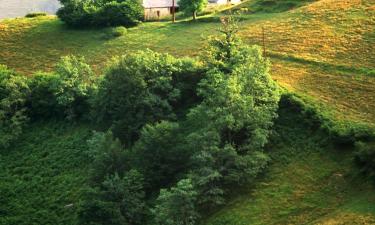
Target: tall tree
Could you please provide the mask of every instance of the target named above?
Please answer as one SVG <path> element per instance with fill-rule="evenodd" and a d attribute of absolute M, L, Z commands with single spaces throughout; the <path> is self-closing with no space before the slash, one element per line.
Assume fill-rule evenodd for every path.
<path fill-rule="evenodd" d="M 180 0 L 179 2 L 179 6 L 182 10 L 183 11 L 188 14 L 192 14 L 193 16 L 193 20 L 196 20 L 197 16 L 197 13 L 203 11 L 206 6 L 207 6 L 208 2 L 207 0 Z"/>

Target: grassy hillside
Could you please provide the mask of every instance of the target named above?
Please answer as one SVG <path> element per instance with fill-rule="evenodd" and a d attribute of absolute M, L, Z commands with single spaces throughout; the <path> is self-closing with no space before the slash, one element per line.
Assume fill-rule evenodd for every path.
<path fill-rule="evenodd" d="M 296 112 L 289 109 L 281 109 L 279 118 L 276 124 L 276 134 L 273 138 L 269 148 L 273 162 L 265 176 L 258 181 L 254 187 L 245 188 L 233 199 L 228 202 L 225 207 L 209 217 L 203 224 L 208 225 L 222 225 L 226 224 L 237 225 L 308 224 L 375 224 L 375 193 L 371 183 L 364 180 L 355 171 L 351 149 L 333 146 L 325 140 L 325 135 L 314 129 L 309 128 L 304 119 Z"/>

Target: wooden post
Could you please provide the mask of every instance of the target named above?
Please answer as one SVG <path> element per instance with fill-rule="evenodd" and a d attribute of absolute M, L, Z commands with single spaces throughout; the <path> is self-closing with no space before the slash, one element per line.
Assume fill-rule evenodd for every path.
<path fill-rule="evenodd" d="M 176 21 L 175 10 L 175 0 L 171 0 L 173 1 L 172 8 L 172 22 L 174 23 Z"/>

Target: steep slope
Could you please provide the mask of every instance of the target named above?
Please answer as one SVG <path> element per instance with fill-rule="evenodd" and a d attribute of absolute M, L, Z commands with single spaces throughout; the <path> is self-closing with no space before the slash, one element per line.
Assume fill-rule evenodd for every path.
<path fill-rule="evenodd" d="M 325 140 L 326 135 L 311 127 L 298 112 L 283 107 L 280 111 L 280 116 L 276 124 L 276 132 L 269 147 L 269 151 L 273 160 L 271 166 L 264 176 L 254 186 L 244 187 L 240 194 L 232 194 L 237 197 L 232 199 L 220 210 L 209 217 L 203 224 L 208 225 L 260 225 L 293 224 L 299 225 L 306 224 L 375 224 L 375 192 L 372 184 L 357 174 L 353 161 L 352 153 L 350 148 L 336 147 Z"/>

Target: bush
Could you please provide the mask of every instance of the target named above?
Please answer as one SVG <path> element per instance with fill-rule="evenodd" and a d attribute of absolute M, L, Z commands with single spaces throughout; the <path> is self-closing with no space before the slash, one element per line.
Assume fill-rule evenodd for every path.
<path fill-rule="evenodd" d="M 99 224 L 126 225 L 140 225 L 144 224 L 144 221 L 147 214 L 147 208 L 144 200 L 145 198 L 145 194 L 143 190 L 143 180 L 142 175 L 135 170 L 130 170 L 121 177 L 117 174 L 108 176 L 105 181 L 96 188 L 88 191 L 86 199 L 80 206 L 78 214 L 79 220 L 79 224 Z"/>
<path fill-rule="evenodd" d="M 59 18 L 65 22 L 70 26 L 77 27 L 102 26 L 124 26 L 129 27 L 137 25 L 143 18 L 143 8 L 139 0 L 126 0 L 120 1 L 109 0 L 97 1 L 81 0 L 77 1 L 71 0 L 60 0 L 63 6 L 63 7 L 58 10 L 57 14 Z"/>
<path fill-rule="evenodd" d="M 127 29 L 125 27 L 121 26 L 117 27 L 113 28 L 112 27 L 111 32 L 114 37 L 119 37 L 125 35 L 127 33 Z"/>
<path fill-rule="evenodd" d="M 109 28 L 105 31 L 102 37 L 103 39 L 108 40 L 115 38 L 117 38 L 123 36 L 127 33 L 127 29 L 125 27 L 121 26 L 118 27 L 110 28 Z"/>
<path fill-rule="evenodd" d="M 375 182 L 375 142 L 369 143 L 361 142 L 357 142 L 356 145 L 356 150 L 355 159 L 356 163 L 360 166 L 362 172 L 367 175 Z"/>
<path fill-rule="evenodd" d="M 143 7 L 140 5 L 138 0 L 128 0 L 123 2 L 118 2 L 114 1 L 105 3 L 104 5 L 100 7 L 98 11 L 94 14 L 93 24 L 97 26 L 122 26 L 129 27 L 136 26 L 143 18 Z"/>
<path fill-rule="evenodd" d="M 37 73 L 28 79 L 28 83 L 30 90 L 30 95 L 27 101 L 27 107 L 29 111 L 30 118 L 34 120 L 50 118 L 54 117 L 57 118 L 64 115 L 62 112 L 65 110 L 58 104 L 54 91 L 55 93 L 54 85 L 58 82 L 59 76 L 53 73 Z"/>
<path fill-rule="evenodd" d="M 89 100 L 95 91 L 96 87 L 95 82 L 95 76 L 91 69 L 89 65 L 86 64 L 83 57 L 67 56 L 68 57 L 63 57 L 61 61 L 57 64 L 56 69 L 56 73 L 58 77 L 52 87 L 55 95 L 58 106 L 64 109 L 65 116 L 69 119 L 77 118 L 81 118 L 83 116 L 87 116 L 89 112 Z"/>
<path fill-rule="evenodd" d="M 35 12 L 31 13 L 26 14 L 26 16 L 24 17 L 29 18 L 33 18 L 38 17 L 47 16 L 47 13 L 41 12 Z"/>
<path fill-rule="evenodd" d="M 136 143 L 132 150 L 134 155 L 136 166 L 140 172 L 144 173 L 148 189 L 152 191 L 158 190 L 162 187 L 165 187 L 172 183 L 176 182 L 176 177 L 185 174 L 187 171 L 188 159 L 191 155 L 193 151 L 187 151 L 181 147 L 181 137 L 179 137 L 179 125 L 176 123 L 169 122 L 163 121 L 165 122 L 158 123 L 152 126 L 147 124 L 141 131 L 141 138 Z"/>
<path fill-rule="evenodd" d="M 27 84 L 27 78 L 23 76 L 17 74 L 13 71 L 9 70 L 7 67 L 0 65 L 0 148 L 6 148 L 16 139 L 17 139 L 22 132 L 24 126 L 28 119 L 27 112 L 26 103 L 28 96 L 30 92 L 29 88 Z"/>
<path fill-rule="evenodd" d="M 177 183 L 176 187 L 172 187 L 170 190 L 162 189 L 158 198 L 157 199 L 155 208 L 153 209 L 154 221 L 156 221 L 152 224 L 163 225 L 192 225 L 196 224 L 198 216 L 196 209 L 197 192 L 195 191 L 190 179 L 183 179 Z"/>
<path fill-rule="evenodd" d="M 299 96 L 295 94 L 291 93 L 285 93 L 282 97 L 280 103 L 284 107 L 288 107 L 293 109 L 297 113 L 301 113 L 304 117 L 305 122 L 313 129 L 318 130 L 325 132 L 328 136 L 335 144 L 352 146 L 358 141 L 364 141 L 366 142 L 375 140 L 375 130 L 365 125 L 357 123 L 353 123 L 346 121 L 336 121 L 332 119 L 332 115 L 329 114 L 327 109 L 322 108 L 313 101 L 307 98 Z"/>

